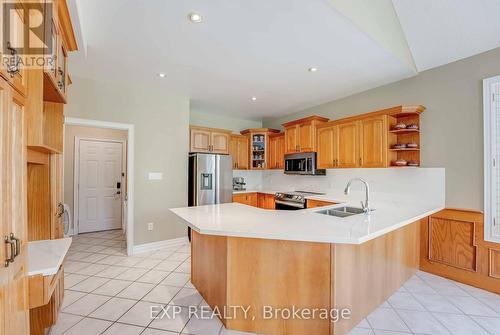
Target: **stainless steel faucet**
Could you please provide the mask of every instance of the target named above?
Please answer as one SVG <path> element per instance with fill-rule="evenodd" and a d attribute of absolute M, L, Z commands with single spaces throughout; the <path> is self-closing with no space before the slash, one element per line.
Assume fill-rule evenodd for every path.
<path fill-rule="evenodd" d="M 344 191 L 344 195 L 348 195 L 350 191 L 351 183 L 356 180 L 362 182 L 365 186 L 365 203 L 361 202 L 362 209 L 365 214 L 369 214 L 371 210 L 370 205 L 369 196 L 370 190 L 368 182 L 363 179 L 359 178 L 354 178 L 350 180 L 349 181 Z"/>

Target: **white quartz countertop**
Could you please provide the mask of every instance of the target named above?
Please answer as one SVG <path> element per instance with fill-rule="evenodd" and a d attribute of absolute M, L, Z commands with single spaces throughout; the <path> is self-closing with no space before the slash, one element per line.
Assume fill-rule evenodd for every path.
<path fill-rule="evenodd" d="M 396 200 L 372 201 L 371 206 L 374 210 L 370 215 L 360 214 L 344 218 L 335 217 L 317 213 L 318 210 L 344 206 L 360 207 L 360 203 L 340 193 L 336 194 L 313 196 L 307 198 L 340 203 L 332 206 L 294 211 L 278 210 L 267 210 L 238 203 L 234 203 L 178 208 L 170 210 L 184 220 L 188 226 L 199 233 L 211 235 L 301 241 L 350 244 L 361 244 L 428 216 L 444 209 L 444 204 L 428 204 L 423 201 L 403 202 Z M 256 192 L 269 193 L 260 190 Z"/>
<path fill-rule="evenodd" d="M 38 275 L 49 276 L 57 273 L 68 251 L 72 241 L 72 238 L 62 238 L 62 239 L 34 241 L 28 242 L 28 276 Z"/>

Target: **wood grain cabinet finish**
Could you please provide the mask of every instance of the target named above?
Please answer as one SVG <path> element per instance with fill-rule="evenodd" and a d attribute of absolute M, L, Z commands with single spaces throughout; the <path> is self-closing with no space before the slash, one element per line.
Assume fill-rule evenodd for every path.
<path fill-rule="evenodd" d="M 317 167 L 322 169 L 326 169 L 333 168 L 337 167 L 338 156 L 337 155 L 338 147 L 337 149 L 338 142 L 337 133 L 338 135 L 337 126 L 330 126 L 328 127 L 318 128 L 317 133 L 318 140 L 317 141 L 318 145 L 317 158 Z"/>
<path fill-rule="evenodd" d="M 230 148 L 230 135 L 231 131 L 222 129 L 208 128 L 203 127 L 191 126 L 190 129 L 190 152 L 195 153 L 206 153 L 229 154 Z"/>
<path fill-rule="evenodd" d="M 296 120 L 283 124 L 285 131 L 285 153 L 287 154 L 301 152 L 312 152 L 316 151 L 316 127 L 320 124 L 327 122 L 329 119 L 318 116 L 312 116 L 302 119 Z"/>
<path fill-rule="evenodd" d="M 340 123 L 337 127 L 338 138 L 338 142 L 333 144 L 337 147 L 336 167 L 341 168 L 352 168 L 360 166 L 359 147 L 359 128 L 357 122 Z"/>
<path fill-rule="evenodd" d="M 285 140 L 285 136 L 282 132 L 278 134 L 273 134 L 269 136 L 269 169 L 283 169 L 284 167 Z"/>
<path fill-rule="evenodd" d="M 308 199 L 306 203 L 308 209 L 309 208 L 314 208 L 326 206 L 334 205 L 337 203 L 326 201 L 316 200 Z"/>
<path fill-rule="evenodd" d="M 379 168 L 388 166 L 387 158 L 388 150 L 387 139 L 388 133 L 387 116 L 382 116 L 364 119 L 363 119 L 358 122 L 360 140 L 359 141 L 360 147 L 359 151 L 360 155 L 360 161 L 359 163 L 360 167 L 369 168 Z"/>
<path fill-rule="evenodd" d="M 484 218 L 481 212 L 457 209 L 445 209 L 421 221 L 420 269 L 441 276 L 500 294 L 500 244 L 486 241 L 484 239 Z"/>
<path fill-rule="evenodd" d="M 240 135 L 236 135 L 232 134 L 230 138 L 230 154 L 233 160 L 233 169 L 245 170 L 249 168 L 249 140 L 248 136 Z"/>
<path fill-rule="evenodd" d="M 257 193 L 245 193 L 241 194 L 233 194 L 233 202 L 235 202 L 251 206 L 257 207 L 258 204 Z"/>
<path fill-rule="evenodd" d="M 1 177 L 0 190 L 0 231 L 2 239 L 0 275 L 0 334 L 18 334 L 23 335 L 29 333 L 27 277 L 27 245 L 28 237 L 27 226 L 26 177 L 27 173 L 26 166 L 26 159 L 27 155 L 26 146 L 25 117 L 25 98 L 10 86 L 8 82 L 0 78 L 0 173 Z M 3 239 L 8 236 L 10 242 L 6 244 Z"/>
<path fill-rule="evenodd" d="M 257 193 L 257 205 L 258 207 L 263 209 L 274 210 L 275 208 L 275 198 L 273 194 L 259 193 Z"/>

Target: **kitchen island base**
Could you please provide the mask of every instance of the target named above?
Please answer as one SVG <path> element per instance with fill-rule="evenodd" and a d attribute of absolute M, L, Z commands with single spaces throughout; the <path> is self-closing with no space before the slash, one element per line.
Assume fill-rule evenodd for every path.
<path fill-rule="evenodd" d="M 193 231 L 192 242 L 192 282 L 211 308 L 227 312 L 221 321 L 228 329 L 272 335 L 340 335 L 345 334 L 396 291 L 415 273 L 419 263 L 419 222 L 415 222 L 362 244 L 336 244 L 206 235 Z M 307 314 L 289 315 L 295 308 Z M 328 311 L 330 317 L 326 318 L 321 311 Z M 249 309 L 247 315 L 240 307 Z M 345 319 L 339 316 L 343 312 Z"/>

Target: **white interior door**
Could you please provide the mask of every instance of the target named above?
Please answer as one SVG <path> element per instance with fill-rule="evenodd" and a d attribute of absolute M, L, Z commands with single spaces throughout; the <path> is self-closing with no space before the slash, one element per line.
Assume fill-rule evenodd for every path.
<path fill-rule="evenodd" d="M 79 233 L 116 229 L 122 228 L 122 192 L 123 186 L 119 190 L 117 183 L 123 184 L 122 179 L 122 174 L 123 144 L 118 142 L 112 142 L 88 140 L 80 140 L 79 153 L 79 196 L 78 217 Z"/>

